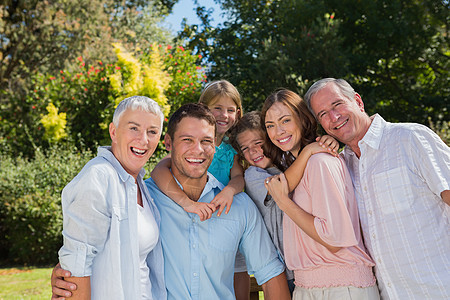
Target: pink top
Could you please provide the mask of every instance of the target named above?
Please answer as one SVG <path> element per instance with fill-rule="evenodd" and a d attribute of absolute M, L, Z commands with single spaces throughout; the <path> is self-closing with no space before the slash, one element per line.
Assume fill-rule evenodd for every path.
<path fill-rule="evenodd" d="M 293 201 L 307 212 L 315 216 L 314 224 L 317 232 L 321 239 L 331 246 L 344 247 L 335 253 L 330 252 L 327 248 L 312 239 L 285 214 L 283 220 L 284 245 L 286 262 L 288 268 L 294 271 L 296 285 L 307 288 L 345 286 L 366 287 L 375 285 L 375 278 L 372 271 L 374 263 L 366 252 L 361 236 L 358 211 L 351 179 L 345 163 L 341 157 L 337 158 L 325 153 L 319 153 L 312 156 L 308 162 L 302 179 L 293 194 Z"/>

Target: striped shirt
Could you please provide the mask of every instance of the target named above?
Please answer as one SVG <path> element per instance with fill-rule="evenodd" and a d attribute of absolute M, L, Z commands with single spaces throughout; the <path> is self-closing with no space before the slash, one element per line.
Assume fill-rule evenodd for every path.
<path fill-rule="evenodd" d="M 375 270 L 382 299 L 450 299 L 450 206 L 444 203 L 440 195 L 445 190 L 450 190 L 450 150 L 435 133 L 423 125 L 402 123 L 395 124 L 387 122 L 376 114 L 368 131 L 364 137 L 358 144 L 362 153 L 359 159 L 349 147 L 344 148 L 343 154 L 351 175 L 356 194 L 365 244 L 376 264 Z"/>

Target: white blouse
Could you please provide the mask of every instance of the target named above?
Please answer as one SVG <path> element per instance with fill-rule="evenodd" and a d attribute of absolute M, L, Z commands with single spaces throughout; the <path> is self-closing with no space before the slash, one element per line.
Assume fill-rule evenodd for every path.
<path fill-rule="evenodd" d="M 140 274 L 140 280 L 142 288 L 142 299 L 152 299 L 151 287 L 151 283 L 149 273 L 150 272 L 147 264 L 146 259 L 148 255 L 157 244 L 159 234 L 159 230 L 153 215 L 148 204 L 143 197 L 143 208 L 137 203 L 138 209 L 138 228 L 139 250 Z"/>

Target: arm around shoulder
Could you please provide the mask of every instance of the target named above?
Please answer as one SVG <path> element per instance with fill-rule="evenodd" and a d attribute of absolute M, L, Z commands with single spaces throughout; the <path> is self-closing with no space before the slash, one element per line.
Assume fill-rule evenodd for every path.
<path fill-rule="evenodd" d="M 193 205 L 193 201 L 186 195 L 174 179 L 172 174 L 170 170 L 171 165 L 171 161 L 170 157 L 166 157 L 157 164 L 151 173 L 151 176 L 155 183 L 161 191 L 175 202 L 184 208 L 188 207 Z"/>

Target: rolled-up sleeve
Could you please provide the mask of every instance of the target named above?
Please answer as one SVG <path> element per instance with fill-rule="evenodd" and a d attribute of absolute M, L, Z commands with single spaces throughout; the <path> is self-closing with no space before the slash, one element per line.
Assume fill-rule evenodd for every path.
<path fill-rule="evenodd" d="M 89 168 L 85 167 L 64 189 L 62 193 L 63 223 L 63 245 L 59 251 L 59 259 L 62 267 L 70 271 L 74 277 L 83 277 L 92 275 L 92 262 L 95 257 L 103 248 L 109 231 L 111 219 L 110 211 L 107 200 L 107 181 L 105 174 L 93 167 Z"/>
<path fill-rule="evenodd" d="M 249 274 L 253 274 L 260 286 L 272 278 L 282 273 L 285 269 L 270 238 L 261 216 L 255 205 L 245 193 L 241 193 L 239 196 L 245 197 L 247 205 L 246 209 L 248 209 L 246 225 L 239 247 L 239 249 L 245 257 Z"/>

